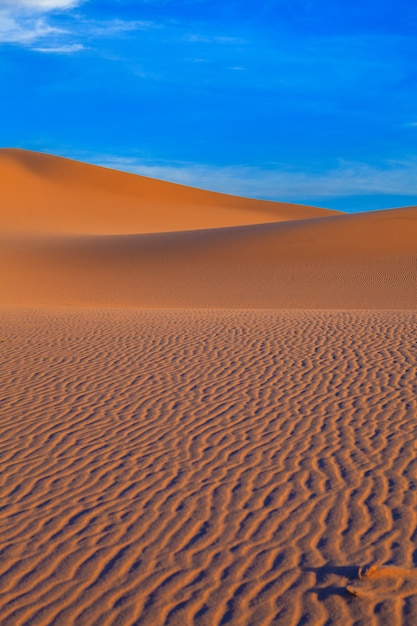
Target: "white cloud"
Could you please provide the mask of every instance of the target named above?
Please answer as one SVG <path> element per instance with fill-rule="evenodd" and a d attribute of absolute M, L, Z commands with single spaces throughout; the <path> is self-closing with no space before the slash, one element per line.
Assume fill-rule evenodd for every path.
<path fill-rule="evenodd" d="M 70 44 L 66 41 L 62 44 L 62 37 L 70 34 L 65 30 L 56 26 L 48 20 L 48 13 L 56 11 L 66 11 L 79 5 L 86 0 L 0 0 L 0 43 L 13 43 L 32 47 L 34 42 L 51 41 L 51 48 L 78 44 Z M 59 36 L 60 41 L 56 43 Z"/>
<path fill-rule="evenodd" d="M 73 53 L 87 48 L 81 41 L 97 38 L 109 38 L 131 31 L 145 30 L 158 27 L 153 22 L 137 20 L 130 21 L 117 19 L 102 21 L 85 19 L 78 15 L 75 23 L 70 16 L 58 16 L 47 13 L 59 10 L 63 12 L 81 4 L 87 0 L 12 0 L 0 0 L 0 43 L 10 43 L 23 45 L 38 52 L 51 53 Z M 61 25 L 65 23 L 65 28 L 57 27 Z"/>
<path fill-rule="evenodd" d="M 80 4 L 80 0 L 0 0 L 0 43 L 12 43 L 30 46 L 35 42 L 51 39 L 55 39 L 59 36 L 65 35 L 66 31 L 51 24 L 47 19 L 45 14 L 54 10 L 65 10 Z"/>
<path fill-rule="evenodd" d="M 282 168 L 278 169 L 264 169 L 253 167 L 231 166 L 220 167 L 198 164 L 182 163 L 154 163 L 139 160 L 107 157 L 93 159 L 95 163 L 103 166 L 135 173 L 159 179 L 230 194 L 295 202 L 312 198 L 325 198 L 347 197 L 355 195 L 391 194 L 400 195 L 417 195 L 417 158 L 404 162 L 390 161 L 379 167 L 361 163 L 341 161 L 336 168 L 317 174 Z"/>
<path fill-rule="evenodd" d="M 63 30 L 53 27 L 46 22 L 44 18 L 40 17 L 33 19 L 16 19 L 11 13 L 4 11 L 0 11 L 0 42 L 7 43 L 32 44 L 33 42 L 46 37 L 55 36 L 64 32 Z"/>
<path fill-rule="evenodd" d="M 35 12 L 45 12 L 55 10 L 63 10 L 75 7 L 80 4 L 82 0 L 0 0 L 0 8 L 6 8 L 10 10 L 25 10 Z"/>

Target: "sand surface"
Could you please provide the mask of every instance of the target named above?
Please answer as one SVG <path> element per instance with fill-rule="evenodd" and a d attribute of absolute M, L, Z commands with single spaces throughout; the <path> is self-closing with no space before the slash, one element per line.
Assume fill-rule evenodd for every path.
<path fill-rule="evenodd" d="M 2 312 L 2 424 L 1 437 L 2 479 L 0 568 L 2 625 L 163 625 L 278 624 L 283 626 L 344 624 L 413 625 L 417 621 L 416 552 L 417 411 L 413 335 L 417 315 L 412 312 L 234 311 L 20 310 Z M 370 562 L 392 566 L 358 578 L 358 567 Z"/>
<path fill-rule="evenodd" d="M 235 198 L 24 151 L 0 150 L 1 201 L 0 233 L 0 626 L 269 626 L 415 626 L 417 622 L 417 403 L 416 398 L 417 206 L 352 216 L 306 206 Z"/>

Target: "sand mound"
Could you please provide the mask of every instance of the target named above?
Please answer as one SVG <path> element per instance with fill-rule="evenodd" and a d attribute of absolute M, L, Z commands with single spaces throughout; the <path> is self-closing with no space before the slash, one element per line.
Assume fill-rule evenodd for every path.
<path fill-rule="evenodd" d="M 417 231 L 417 207 L 359 215 L 344 215 L 322 209 L 239 198 L 199 190 L 96 167 L 46 155 L 14 150 L 1 150 L 0 155 L 3 209 L 0 219 L 0 304 L 14 306 L 81 306 L 251 308 L 340 308 L 407 309 L 416 307 Z"/>
<path fill-rule="evenodd" d="M 19 311 L 1 313 L 1 473 L 2 477 L 0 585 L 2 626 L 178 625 L 182 626 L 340 624 L 407 626 L 417 623 L 416 583 L 395 594 L 377 572 L 379 595 L 377 603 L 352 597 L 345 589 L 363 561 L 390 562 L 399 568 L 387 572 L 406 581 L 415 558 L 416 499 L 415 494 L 417 406 L 414 390 L 415 313 L 399 312 L 100 311 Z"/>
<path fill-rule="evenodd" d="M 0 302 L 9 305 L 40 305 L 242 308 L 330 308 L 413 309 L 417 303 L 416 279 L 417 275 L 417 207 L 368 214 L 339 216 L 270 224 L 187 232 L 161 233 L 130 236 L 16 237 L 2 238 L 0 249 Z"/>
<path fill-rule="evenodd" d="M 271 202 L 235 197 L 191 188 L 77 162 L 49 155 L 11 149 L 1 149 L 0 154 L 0 170 L 2 202 L 0 221 L 0 231 L 18 233 L 103 234 L 136 234 L 150 232 L 162 232 L 222 227 L 299 219 L 335 214 L 335 211 L 286 203 Z"/>

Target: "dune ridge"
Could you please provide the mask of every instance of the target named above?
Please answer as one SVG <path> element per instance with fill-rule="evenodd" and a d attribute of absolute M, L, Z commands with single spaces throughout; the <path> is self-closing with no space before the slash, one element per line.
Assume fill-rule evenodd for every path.
<path fill-rule="evenodd" d="M 412 571 L 415 554 L 416 500 L 416 409 L 413 329 L 417 318 L 414 312 L 225 311 L 43 310 L 21 309 L 1 312 L 3 356 L 0 373 L 3 392 L 1 441 L 3 493 L 0 512 L 1 536 L 0 570 L 2 625 L 176 625 L 275 624 L 284 626 L 337 624 L 411 626 L 417 617 L 417 605 Z M 388 563 L 403 586 L 381 583 L 382 592 L 355 598 L 345 589 L 366 562 Z"/>
<path fill-rule="evenodd" d="M 288 203 L 266 201 L 237 197 L 193 188 L 96 166 L 46 154 L 14 149 L 0 149 L 0 174 L 2 181 L 2 208 L 0 225 L 2 232 L 33 234 L 93 234 L 97 235 L 132 234 L 202 229 L 301 219 L 339 213 L 331 210 Z"/>

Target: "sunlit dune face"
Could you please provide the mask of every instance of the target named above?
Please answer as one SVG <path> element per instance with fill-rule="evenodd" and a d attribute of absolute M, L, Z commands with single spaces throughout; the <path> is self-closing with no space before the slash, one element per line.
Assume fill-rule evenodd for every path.
<path fill-rule="evenodd" d="M 162 232 L 213 228 L 299 219 L 335 214 L 333 211 L 285 203 L 261 201 L 224 195 L 97 167 L 47 155 L 15 150 L 0 150 L 0 167 L 4 205 L 1 217 L 2 232 L 80 234 L 136 234 L 150 232 Z"/>

